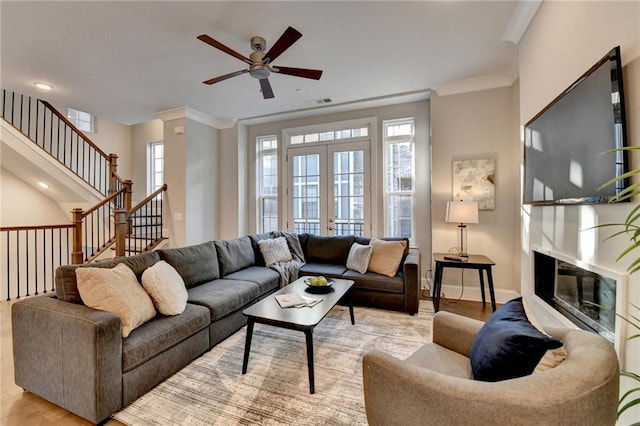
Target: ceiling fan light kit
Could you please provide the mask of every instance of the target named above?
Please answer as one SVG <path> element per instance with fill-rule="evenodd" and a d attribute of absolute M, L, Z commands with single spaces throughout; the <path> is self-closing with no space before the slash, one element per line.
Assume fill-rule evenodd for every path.
<path fill-rule="evenodd" d="M 272 66 L 269 64 L 295 43 L 303 35 L 292 27 L 288 27 L 276 42 L 270 50 L 265 53 L 266 47 L 266 41 L 264 38 L 257 36 L 252 37 L 250 41 L 251 48 L 253 51 L 248 58 L 207 35 L 203 34 L 196 38 L 248 64 L 250 68 L 237 71 L 207 80 L 202 83 L 210 85 L 248 72 L 250 76 L 259 80 L 262 93 L 264 99 L 269 99 L 274 97 L 274 95 L 268 78 L 272 72 L 304 78 L 310 79 L 319 80 L 322 74 L 322 70 L 307 69 L 278 66 Z"/>

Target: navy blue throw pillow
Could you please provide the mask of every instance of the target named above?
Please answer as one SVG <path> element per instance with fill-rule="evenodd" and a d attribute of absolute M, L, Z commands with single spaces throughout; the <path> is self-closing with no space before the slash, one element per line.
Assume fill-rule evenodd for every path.
<path fill-rule="evenodd" d="M 492 382 L 525 376 L 531 374 L 547 350 L 561 347 L 563 343 L 559 340 L 538 331 L 529 321 L 525 313 L 521 296 L 508 302 L 495 311 L 478 333 L 472 345 L 470 358 L 473 375 L 475 380 Z"/>

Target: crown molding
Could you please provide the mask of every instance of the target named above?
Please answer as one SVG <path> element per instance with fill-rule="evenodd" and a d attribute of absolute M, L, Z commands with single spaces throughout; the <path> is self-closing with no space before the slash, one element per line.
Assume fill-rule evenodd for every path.
<path fill-rule="evenodd" d="M 506 71 L 507 72 L 461 80 L 449 81 L 438 84 L 432 87 L 432 90 L 439 96 L 444 96 L 492 89 L 504 87 L 509 87 L 514 84 L 518 77 L 517 71 L 513 70 Z"/>
<path fill-rule="evenodd" d="M 186 118 L 217 129 L 223 129 L 235 127 L 235 120 L 224 120 L 216 118 L 188 107 L 180 107 L 158 112 L 154 114 L 164 122 L 173 120 Z"/>
<path fill-rule="evenodd" d="M 519 0 L 516 6 L 510 20 L 507 24 L 500 39 L 502 41 L 511 42 L 517 46 L 533 19 L 538 9 L 542 3 L 542 0 Z"/>

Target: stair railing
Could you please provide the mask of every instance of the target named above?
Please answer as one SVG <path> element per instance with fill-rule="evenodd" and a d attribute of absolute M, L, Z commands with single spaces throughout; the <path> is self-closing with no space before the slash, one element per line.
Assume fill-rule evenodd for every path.
<path fill-rule="evenodd" d="M 2 118 L 85 182 L 105 196 L 109 195 L 120 190 L 125 181 L 117 173 L 117 154 L 107 154 L 103 151 L 49 102 L 2 89 L 2 104 L 1 109 Z"/>
<path fill-rule="evenodd" d="M 163 210 L 164 193 L 167 191 L 167 183 L 159 188 L 135 206 L 127 211 L 126 209 L 116 209 L 115 214 L 116 238 L 116 256 L 127 256 L 146 251 L 152 250 L 165 239 L 164 235 Z"/>
<path fill-rule="evenodd" d="M 3 260 L 0 272 L 0 281 L 3 285 L 0 289 L 1 299 L 9 300 L 13 297 L 36 295 L 50 291 L 54 291 L 54 276 L 56 268 L 61 265 L 71 263 L 71 256 L 74 225 L 69 223 L 58 225 L 0 227 L 0 244 Z"/>
<path fill-rule="evenodd" d="M 77 264 L 91 262 L 103 253 L 116 242 L 116 212 L 123 209 L 127 212 L 131 207 L 132 181 L 126 180 L 119 191 L 115 192 L 88 210 L 84 211 L 80 208 L 72 209 L 72 221 L 74 225 L 73 251 L 71 257 L 72 263 Z"/>

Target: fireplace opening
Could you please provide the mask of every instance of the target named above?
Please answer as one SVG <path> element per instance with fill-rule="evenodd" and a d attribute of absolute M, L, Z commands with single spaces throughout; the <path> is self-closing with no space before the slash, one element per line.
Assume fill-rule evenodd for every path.
<path fill-rule="evenodd" d="M 583 268 L 572 263 L 534 250 L 534 278 L 535 294 L 580 328 L 595 331 L 611 342 L 615 344 L 616 320 L 616 301 L 617 279 Z"/>

